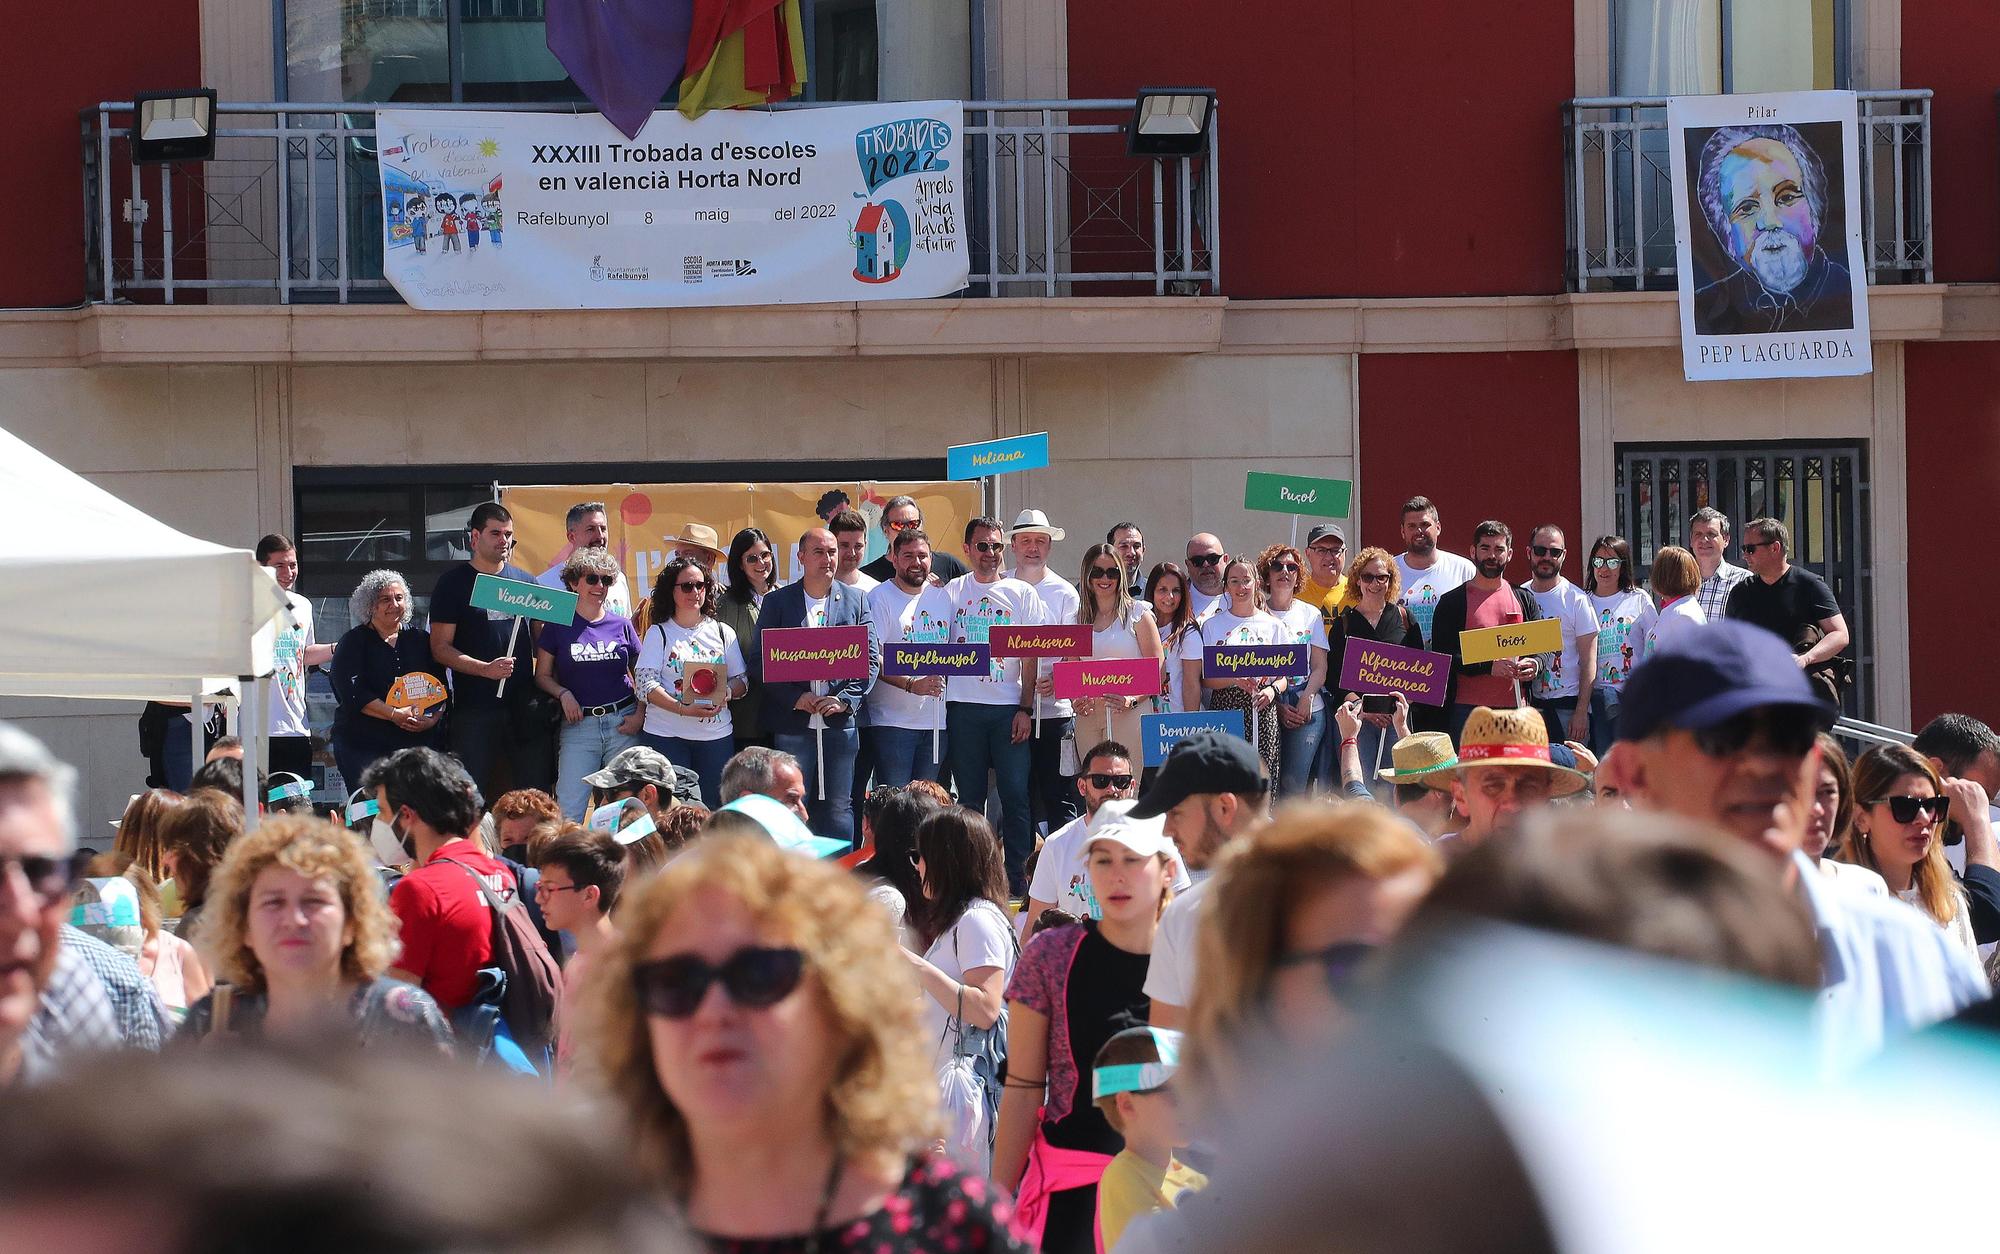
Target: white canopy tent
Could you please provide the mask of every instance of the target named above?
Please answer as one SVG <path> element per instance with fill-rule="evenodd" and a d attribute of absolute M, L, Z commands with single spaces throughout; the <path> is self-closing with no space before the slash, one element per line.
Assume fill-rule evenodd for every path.
<path fill-rule="evenodd" d="M 246 794 L 254 788 L 262 723 L 255 679 L 271 674 L 276 628 L 290 606 L 270 573 L 247 552 L 181 534 L 64 467 L 5 430 L 0 430 L 0 695 L 188 701 L 229 692 L 240 698 L 246 755 Z M 246 795 L 246 815 L 253 824 L 258 803 Z"/>

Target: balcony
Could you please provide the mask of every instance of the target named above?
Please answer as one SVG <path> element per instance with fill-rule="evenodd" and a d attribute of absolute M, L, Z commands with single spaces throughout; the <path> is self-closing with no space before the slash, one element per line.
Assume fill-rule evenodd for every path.
<path fill-rule="evenodd" d="M 1675 286 L 1676 260 L 1665 98 L 1604 97 L 1569 100 L 1564 106 L 1566 170 L 1566 269 L 1569 291 L 1580 292 L 1671 289 Z M 1931 93 L 1928 89 L 1859 93 L 1862 230 L 1870 284 L 1923 284 L 1932 282 Z"/>
<path fill-rule="evenodd" d="M 138 166 L 130 161 L 131 102 L 105 102 L 81 111 L 81 156 L 85 192 L 86 290 L 95 303 L 298 304 L 401 303 L 382 273 L 382 210 L 373 108 L 348 104 L 220 103 L 216 155 L 205 163 Z M 964 296 L 1219 296 L 1217 145 L 1199 157 L 1157 161 L 1126 156 L 1124 134 L 1133 100 L 966 101 L 963 151 L 972 275 Z M 562 104 L 509 106 L 520 111 L 572 111 Z M 397 104 L 399 109 L 452 107 Z"/>

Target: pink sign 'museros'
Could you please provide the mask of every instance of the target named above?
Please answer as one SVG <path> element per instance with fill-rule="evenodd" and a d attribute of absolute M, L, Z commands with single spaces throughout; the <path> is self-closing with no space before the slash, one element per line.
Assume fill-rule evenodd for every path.
<path fill-rule="evenodd" d="M 1097 659 L 1056 662 L 1051 669 L 1054 697 L 1059 700 L 1092 699 L 1113 696 L 1143 697 L 1157 694 L 1160 686 L 1160 659 L 1143 657 L 1131 659 Z"/>
<path fill-rule="evenodd" d="M 868 628 L 864 625 L 822 627 L 770 628 L 760 634 L 764 681 L 805 682 L 824 680 L 865 679 L 869 672 Z"/>
<path fill-rule="evenodd" d="M 1444 704 L 1451 665 L 1450 655 L 1350 637 L 1346 644 L 1339 680 L 1339 692 L 1367 695 L 1386 695 L 1401 692 L 1410 702 L 1440 706 Z"/>

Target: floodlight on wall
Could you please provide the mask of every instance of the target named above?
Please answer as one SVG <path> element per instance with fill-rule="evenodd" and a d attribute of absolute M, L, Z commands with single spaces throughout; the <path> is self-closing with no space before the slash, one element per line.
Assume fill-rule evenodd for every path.
<path fill-rule="evenodd" d="M 206 88 L 173 92 L 142 93 L 134 96 L 134 122 L 131 133 L 131 159 L 137 163 L 151 163 L 210 160 L 215 148 L 216 90 Z"/>
<path fill-rule="evenodd" d="M 1203 155 L 1208 149 L 1216 92 L 1208 87 L 1142 88 L 1137 95 L 1133 116 L 1127 128 L 1128 155 L 1151 157 L 1191 157 Z"/>

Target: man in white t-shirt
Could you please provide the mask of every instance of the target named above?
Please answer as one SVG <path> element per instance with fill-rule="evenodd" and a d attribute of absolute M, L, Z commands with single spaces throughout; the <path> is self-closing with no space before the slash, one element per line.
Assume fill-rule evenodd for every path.
<path fill-rule="evenodd" d="M 942 736 L 932 735 L 943 719 L 944 676 L 897 676 L 884 673 L 867 696 L 862 736 L 865 756 L 870 759 L 878 785 L 896 787 L 917 779 L 937 781 L 948 752 Z M 894 577 L 867 592 L 871 623 L 885 649 L 892 643 L 947 643 L 952 631 L 952 604 L 948 590 L 931 583 L 931 545 L 926 531 L 916 528 L 895 532 L 889 547 Z"/>
<path fill-rule="evenodd" d="M 1062 774 L 1061 742 L 1072 733 L 1074 711 L 1070 702 L 1048 696 L 1052 663 L 1040 659 L 1034 664 L 1038 697 L 1039 734 L 1031 739 L 1031 801 L 1038 830 L 1052 831 L 1079 813 L 1071 778 Z M 1076 586 L 1048 569 L 1047 562 L 1053 544 L 1066 538 L 1063 528 L 1052 526 L 1042 510 L 1021 510 L 1008 536 L 1015 564 L 1012 576 L 1034 588 L 1043 601 L 1045 624 L 1076 624 L 1080 602 Z"/>
<path fill-rule="evenodd" d="M 1165 833 L 1177 845 L 1192 874 L 1202 876 L 1187 892 L 1177 895 L 1162 914 L 1143 989 L 1151 1002 L 1149 1018 L 1154 1027 L 1184 1027 L 1196 977 L 1196 935 L 1207 883 L 1204 874 L 1229 842 L 1261 821 L 1271 783 L 1249 741 L 1234 735 L 1209 734 L 1187 738 L 1174 747 L 1149 789 L 1128 814 L 1132 821 L 1163 817 Z"/>
<path fill-rule="evenodd" d="M 257 562 L 271 570 L 290 607 L 290 622 L 277 625 L 274 643 L 274 671 L 269 689 L 268 764 L 271 773 L 285 771 L 311 780 L 311 735 L 306 716 L 306 671 L 330 662 L 335 646 L 316 643 L 312 606 L 295 591 L 300 566 L 294 544 L 286 537 L 276 533 L 262 537 L 255 549 Z"/>
<path fill-rule="evenodd" d="M 1025 906 L 1015 923 L 1024 938 L 1045 909 L 1055 908 L 1081 919 L 1089 916 L 1091 901 L 1087 880 L 1086 842 L 1106 823 L 1125 819 L 1134 803 L 1136 783 L 1129 750 L 1117 741 L 1105 740 L 1087 749 L 1076 784 L 1085 813 L 1048 836 L 1041 848 Z M 1185 891 L 1191 884 L 1183 865 L 1177 860 L 1175 892 Z"/>
<path fill-rule="evenodd" d="M 1224 547 L 1218 537 L 1209 533 L 1200 533 L 1190 538 L 1185 549 L 1186 569 L 1190 585 L 1189 598 L 1192 616 L 1197 620 L 1204 618 L 1218 603 L 1227 603 L 1222 568 L 1226 559 Z"/>
<path fill-rule="evenodd" d="M 1026 669 L 1030 680 L 1024 692 L 1022 659 L 995 659 L 986 677 L 954 676 L 947 681 L 946 718 L 950 760 L 961 806 L 983 813 L 987 796 L 989 770 L 997 779 L 1001 809 L 1000 831 L 1011 893 L 1018 896 L 1026 890 L 1024 866 L 1033 845 L 1030 791 L 1030 742 L 1035 697 L 1032 664 Z M 1004 575 L 1001 565 L 1008 546 L 999 520 L 980 516 L 966 525 L 964 551 L 972 572 L 946 585 L 952 608 L 952 642 L 986 643 L 992 626 L 1042 626 L 1046 621 L 1043 600 L 1031 585 Z"/>
<path fill-rule="evenodd" d="M 573 552 L 586 548 L 608 546 L 608 510 L 603 502 L 582 502 L 569 507 L 565 519 L 566 545 L 556 554 L 555 563 L 536 578 L 536 583 L 559 590 L 567 590 L 562 578 L 562 571 Z M 621 568 L 621 576 L 606 593 L 605 607 L 609 612 L 627 617 L 631 615 L 630 594 Z"/>
<path fill-rule="evenodd" d="M 1532 579 L 1521 586 L 1537 598 L 1543 617 L 1558 620 L 1562 630 L 1562 651 L 1550 656 L 1550 666 L 1536 674 L 1531 695 L 1533 705 L 1541 712 L 1552 744 L 1568 740 L 1588 744 L 1590 699 L 1596 670 L 1598 620 L 1587 596 L 1560 573 L 1567 547 L 1564 532 L 1554 524 L 1542 524 L 1532 532 L 1530 550 Z"/>
<path fill-rule="evenodd" d="M 1445 594 L 1472 579 L 1476 572 L 1472 563 L 1464 557 L 1438 549 L 1441 530 L 1438 510 L 1428 498 L 1419 495 L 1406 502 L 1402 512 L 1401 530 L 1407 551 L 1396 557 L 1401 582 L 1401 603 L 1410 610 L 1422 631 L 1427 648 L 1432 637 L 1432 622 L 1438 600 Z"/>

